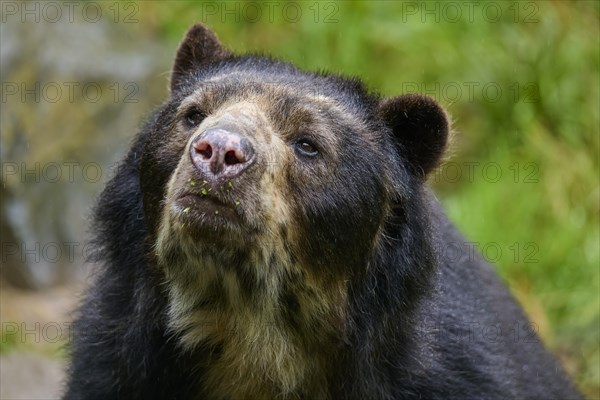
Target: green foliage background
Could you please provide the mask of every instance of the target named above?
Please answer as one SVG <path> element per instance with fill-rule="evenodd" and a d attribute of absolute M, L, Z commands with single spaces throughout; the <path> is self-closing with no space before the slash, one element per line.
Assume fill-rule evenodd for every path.
<path fill-rule="evenodd" d="M 373 89 L 388 97 L 417 90 L 434 96 L 447 108 L 454 121 L 454 141 L 446 161 L 430 180 L 450 216 L 470 240 L 489 257 L 538 328 L 541 335 L 589 398 L 600 398 L 600 272 L 599 189 L 600 93 L 600 3 L 596 1 L 488 2 L 404 2 L 396 1 L 342 2 L 298 2 L 284 12 L 285 2 L 256 3 L 226 2 L 149 1 L 136 3 L 135 24 L 122 24 L 122 42 L 136 48 L 135 38 L 148 38 L 172 52 L 162 54 L 161 65 L 169 65 L 179 40 L 192 23 L 203 22 L 212 27 L 226 45 L 235 51 L 268 53 L 307 69 L 323 69 L 361 77 Z M 157 90 L 147 90 L 156 105 L 166 94 L 166 72 L 152 79 Z M 111 15 L 112 2 L 101 2 L 107 15 Z"/>

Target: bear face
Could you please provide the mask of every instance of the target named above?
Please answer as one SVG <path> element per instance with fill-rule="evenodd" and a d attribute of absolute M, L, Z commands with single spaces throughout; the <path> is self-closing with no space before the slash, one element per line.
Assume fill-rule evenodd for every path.
<path fill-rule="evenodd" d="M 325 238 L 305 242 L 301 254 L 314 249 L 320 257 L 310 257 L 307 265 L 321 262 L 331 266 L 344 259 L 345 270 L 354 263 L 363 266 L 391 207 L 400 201 L 413 176 L 423 177 L 436 165 L 446 144 L 448 124 L 445 114 L 433 100 L 420 96 L 407 96 L 383 101 L 367 92 L 360 82 L 331 75 L 306 74 L 287 64 L 264 58 L 233 56 L 219 44 L 213 33 L 199 25 L 192 28 L 178 50 L 172 80 L 172 97 L 159 115 L 144 147 L 141 169 L 141 181 L 145 209 L 155 240 L 160 243 L 168 241 L 168 229 L 175 229 L 175 234 L 194 241 L 215 241 L 230 248 L 249 247 L 259 237 L 271 243 L 281 240 L 281 228 L 292 227 L 293 243 L 300 243 L 309 236 Z M 243 142 L 250 154 L 243 164 L 235 159 L 229 171 L 213 171 L 216 158 L 242 151 L 242 146 L 211 158 L 197 149 L 199 142 L 208 143 L 215 134 Z M 409 162 L 398 162 L 399 147 Z M 335 248 L 325 250 L 319 247 L 337 241 Z M 229 167 L 226 156 L 223 165 Z"/>
<path fill-rule="evenodd" d="M 276 393 L 260 387 L 275 379 L 279 395 L 292 392 L 302 386 L 323 388 L 331 353 L 321 347 L 328 342 L 332 351 L 340 346 L 348 323 L 347 297 L 353 283 L 362 280 L 372 262 L 398 243 L 398 233 L 392 227 L 400 219 L 420 217 L 420 188 L 427 173 L 436 165 L 446 144 L 449 124 L 446 114 L 433 100 L 420 96 L 406 96 L 385 100 L 368 92 L 359 81 L 328 74 L 305 73 L 285 63 L 255 56 L 236 57 L 221 46 L 212 32 L 199 25 L 191 28 L 178 51 L 171 81 L 171 97 L 156 118 L 144 144 L 140 170 L 140 186 L 156 264 L 164 272 L 169 300 L 169 326 L 185 348 L 192 349 L 202 343 L 209 343 L 225 353 L 223 366 L 211 366 L 207 386 L 228 382 L 237 390 L 230 395 Z M 410 251 L 403 257 L 420 264 L 419 272 L 424 283 L 434 256 L 426 234 L 411 232 L 401 238 L 416 256 L 411 260 Z M 262 376 L 262 384 L 251 383 L 250 376 Z M 410 297 L 411 287 L 403 295 Z"/>
<path fill-rule="evenodd" d="M 150 177 L 157 165 L 156 158 L 168 159 L 173 153 L 178 155 L 177 167 L 169 174 L 165 204 L 162 210 L 159 237 L 170 238 L 180 235 L 194 243 L 209 241 L 232 252 L 267 247 L 283 240 L 289 251 L 306 264 L 325 272 L 334 273 L 334 265 L 343 261 L 347 268 L 353 263 L 362 264 L 381 221 L 390 195 L 386 191 L 389 172 L 385 170 L 386 149 L 381 143 L 378 132 L 355 116 L 359 111 L 346 110 L 339 101 L 314 93 L 319 82 L 305 82 L 316 87 L 306 92 L 295 90 L 284 74 L 271 82 L 252 81 L 246 76 L 253 71 L 224 71 L 220 66 L 221 77 L 198 82 L 197 89 L 183 99 L 177 108 L 173 129 L 156 141 L 149 142 L 144 153 L 153 158 L 147 162 Z M 305 249 L 330 243 L 335 239 L 344 240 L 328 251 L 314 249 L 321 257 L 311 257 L 303 250 L 293 248 L 309 235 L 325 237 L 306 244 Z M 377 157 L 360 157 L 362 152 L 377 153 Z M 202 120 L 190 125 L 189 119 L 201 115 Z M 328 271 L 313 263 L 322 262 L 329 266 Z M 346 161 L 349 156 L 357 158 L 351 165 Z M 221 93 L 235 93 L 229 97 Z M 254 60 L 245 60 L 251 66 Z M 374 118 L 366 113 L 365 118 Z"/>

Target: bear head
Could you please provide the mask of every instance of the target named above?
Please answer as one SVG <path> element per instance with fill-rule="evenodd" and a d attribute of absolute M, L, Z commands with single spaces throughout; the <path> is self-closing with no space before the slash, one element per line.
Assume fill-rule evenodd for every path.
<path fill-rule="evenodd" d="M 264 374 L 281 376 L 282 386 L 291 388 L 299 382 L 301 352 L 323 342 L 324 338 L 341 338 L 352 323 L 352 304 L 359 304 L 358 297 L 378 292 L 397 292 L 401 307 L 426 283 L 435 263 L 422 196 L 427 175 L 439 162 L 447 143 L 449 123 L 446 113 L 434 100 L 416 94 L 384 99 L 367 91 L 360 80 L 323 72 L 306 73 L 287 63 L 262 56 L 233 54 L 220 44 L 213 32 L 200 24 L 192 27 L 178 48 L 170 84 L 171 97 L 151 120 L 144 145 L 139 172 L 144 211 L 156 264 L 164 274 L 169 296 L 169 326 L 182 337 L 182 344 L 192 347 L 203 341 L 218 345 L 231 340 L 230 361 L 238 352 L 270 372 Z M 291 357 L 282 357 L 261 351 L 267 346 L 286 349 Z M 392 270 L 380 268 L 385 263 L 396 265 Z"/>

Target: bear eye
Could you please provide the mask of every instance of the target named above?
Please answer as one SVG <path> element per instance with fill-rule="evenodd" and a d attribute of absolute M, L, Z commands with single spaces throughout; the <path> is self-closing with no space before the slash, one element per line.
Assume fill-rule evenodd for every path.
<path fill-rule="evenodd" d="M 295 144 L 295 148 L 296 150 L 300 155 L 313 157 L 317 155 L 319 153 L 316 147 L 310 140 L 306 139 L 299 139 Z"/>
<path fill-rule="evenodd" d="M 194 127 L 200 124 L 204 118 L 204 116 L 200 111 L 196 110 L 190 110 L 190 111 L 186 113 L 185 118 L 184 116 L 186 125 L 190 128 Z"/>

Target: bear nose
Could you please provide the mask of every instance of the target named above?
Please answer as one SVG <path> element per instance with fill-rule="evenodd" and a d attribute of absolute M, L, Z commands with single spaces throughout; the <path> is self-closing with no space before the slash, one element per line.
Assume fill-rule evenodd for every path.
<path fill-rule="evenodd" d="M 255 156 L 254 150 L 250 141 L 238 133 L 219 128 L 213 128 L 206 131 L 193 140 L 190 147 L 190 153 L 193 164 L 199 171 L 214 179 L 222 178 L 231 178 L 237 176 L 250 166 L 254 160 Z"/>

